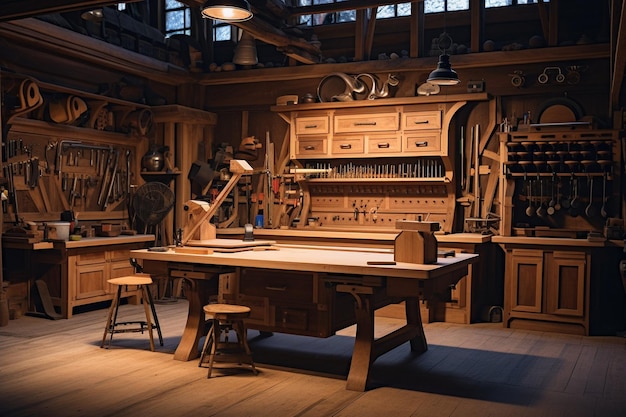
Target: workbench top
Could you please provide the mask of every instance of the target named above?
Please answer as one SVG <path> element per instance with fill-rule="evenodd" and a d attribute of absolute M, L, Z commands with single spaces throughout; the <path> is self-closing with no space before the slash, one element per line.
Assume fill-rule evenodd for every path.
<path fill-rule="evenodd" d="M 155 240 L 155 236 L 151 234 L 139 234 L 135 235 L 122 235 L 115 237 L 97 237 L 83 238 L 77 241 L 43 241 L 35 243 L 3 242 L 3 247 L 19 249 L 41 250 L 52 249 L 68 249 L 103 246 L 118 245 L 132 243 L 138 243 L 154 241 Z"/>
<path fill-rule="evenodd" d="M 337 230 L 323 230 L 319 228 L 295 229 L 260 229 L 254 229 L 254 234 L 255 238 L 269 239 L 281 240 L 278 238 L 295 238 L 329 240 L 375 241 L 393 243 L 400 231 L 376 232 L 368 232 Z M 435 234 L 437 241 L 441 243 L 486 243 L 491 241 L 492 236 L 475 233 L 454 233 L 450 234 Z M 217 234 L 225 238 L 233 236 L 243 235 L 244 231 L 243 228 L 229 228 L 225 229 L 217 229 Z"/>

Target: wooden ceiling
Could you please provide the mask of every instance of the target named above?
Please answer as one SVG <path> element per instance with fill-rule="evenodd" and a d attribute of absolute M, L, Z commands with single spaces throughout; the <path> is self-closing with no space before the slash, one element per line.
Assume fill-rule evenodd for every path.
<path fill-rule="evenodd" d="M 318 63 L 321 56 L 321 51 L 305 39 L 284 31 L 284 22 L 297 15 L 355 9 L 360 10 L 388 4 L 400 3 L 400 0 L 349 0 L 337 3 L 298 7 L 288 7 L 282 0 L 249 0 L 256 18 L 235 24 L 263 42 L 274 45 L 282 52 L 298 61 L 306 63 Z M 43 14 L 64 12 L 88 9 L 120 3 L 120 1 L 96 0 L 3 0 L 0 10 L 0 22 L 37 16 Z M 610 0 L 611 10 L 611 28 L 612 74 L 610 100 L 610 106 L 613 110 L 620 106 L 626 63 L 626 0 Z M 373 38 L 375 16 L 367 23 L 368 30 L 362 34 L 364 39 Z M 179 0 L 192 7 L 200 7 L 205 0 Z M 551 0 L 551 6 L 559 2 L 559 0 Z M 125 0 L 126 4 L 140 0 Z M 472 5 L 480 3 L 475 0 L 471 0 Z M 368 48 L 366 43 L 363 47 Z M 413 0 L 419 2 L 424 0 Z"/>

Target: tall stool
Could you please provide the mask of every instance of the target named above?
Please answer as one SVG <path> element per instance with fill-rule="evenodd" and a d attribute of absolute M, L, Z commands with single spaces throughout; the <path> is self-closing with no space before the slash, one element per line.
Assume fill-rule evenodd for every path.
<path fill-rule="evenodd" d="M 247 341 L 246 331 L 243 320 L 249 316 L 250 308 L 246 306 L 227 304 L 208 304 L 203 307 L 204 313 L 210 317 L 211 326 L 206 337 L 198 366 L 202 367 L 205 361 L 205 358 L 208 354 L 208 374 L 207 378 L 211 378 L 214 362 L 227 362 L 241 364 L 249 364 L 255 376 L 257 373 Z M 230 329 L 235 331 L 237 340 L 234 342 L 229 340 Z M 224 341 L 220 340 L 223 333 Z"/>
<path fill-rule="evenodd" d="M 147 330 L 149 334 L 151 352 L 155 350 L 153 335 L 153 329 L 157 329 L 160 345 L 163 346 L 163 339 L 151 292 L 149 286 L 153 282 L 149 274 L 136 274 L 134 275 L 115 278 L 107 280 L 110 284 L 118 286 L 116 294 L 112 301 L 109 311 L 102 341 L 101 348 L 105 346 L 107 335 L 110 335 L 109 342 L 107 347 L 110 347 L 114 333 L 138 332 L 142 333 Z M 121 299 L 122 286 L 137 286 L 141 288 L 142 292 L 142 303 L 144 307 L 146 321 L 133 321 L 117 322 L 118 312 Z M 128 327 L 118 328 L 118 326 L 130 326 Z"/>

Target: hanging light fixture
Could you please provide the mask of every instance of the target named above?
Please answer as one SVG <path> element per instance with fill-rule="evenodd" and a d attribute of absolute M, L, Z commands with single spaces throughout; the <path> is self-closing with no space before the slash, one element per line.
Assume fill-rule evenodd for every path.
<path fill-rule="evenodd" d="M 102 21 L 103 17 L 103 11 L 102 7 L 97 9 L 87 10 L 80 15 L 83 20 L 90 21 L 98 22 Z"/>
<path fill-rule="evenodd" d="M 239 22 L 248 20 L 253 17 L 249 3 L 245 0 L 208 0 L 201 9 L 202 16 L 208 18 L 215 20 L 220 20 L 226 22 Z"/>
<path fill-rule="evenodd" d="M 256 45 L 254 37 L 248 32 L 244 31 L 234 51 L 233 62 L 235 64 L 245 66 L 255 66 L 258 62 Z"/>
<path fill-rule="evenodd" d="M 439 61 L 436 69 L 431 72 L 427 81 L 430 83 L 438 85 L 457 85 L 460 81 L 456 72 L 451 67 L 449 56 L 446 52 L 449 47 L 451 46 L 452 40 L 446 32 L 443 32 L 439 38 L 439 48 L 442 53 L 439 57 Z"/>

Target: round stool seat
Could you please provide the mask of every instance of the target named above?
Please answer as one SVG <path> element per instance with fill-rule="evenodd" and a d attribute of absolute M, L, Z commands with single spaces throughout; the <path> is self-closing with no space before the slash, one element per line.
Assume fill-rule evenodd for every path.
<path fill-rule="evenodd" d="M 246 318 L 249 314 L 251 310 L 249 307 L 240 305 L 226 304 L 209 304 L 202 307 L 205 313 L 212 316 L 216 318 L 225 319 L 231 319 Z"/>
<path fill-rule="evenodd" d="M 146 274 L 147 275 L 142 275 L 136 274 L 138 275 L 134 275 L 114 278 L 108 280 L 108 283 L 115 285 L 149 285 L 153 283 L 152 279 L 151 279 L 150 275 Z"/>

